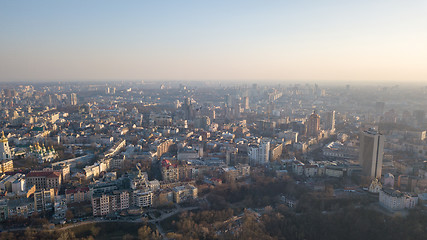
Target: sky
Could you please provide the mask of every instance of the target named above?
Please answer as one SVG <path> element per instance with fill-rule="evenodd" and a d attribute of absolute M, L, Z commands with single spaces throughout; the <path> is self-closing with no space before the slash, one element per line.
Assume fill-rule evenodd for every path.
<path fill-rule="evenodd" d="M 251 82 L 274 81 L 353 82 L 410 82 L 427 83 L 427 1 L 413 0 L 409 1 L 381 0 L 336 1 L 308 0 L 277 1 L 227 0 L 205 1 L 168 0 L 144 1 L 75 0 L 71 1 L 55 0 L 22 1 L 10 0 L 0 0 L 0 82 L 21 81 L 151 80 L 246 81 Z"/>

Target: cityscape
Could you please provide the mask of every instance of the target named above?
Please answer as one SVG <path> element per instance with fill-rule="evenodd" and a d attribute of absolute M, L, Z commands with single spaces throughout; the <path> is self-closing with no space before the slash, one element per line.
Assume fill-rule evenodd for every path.
<path fill-rule="evenodd" d="M 33 239 L 62 240 L 198 240 L 371 240 L 425 240 L 427 235 L 427 2 L 422 0 L 340 1 L 336 0 L 280 1 L 239 0 L 227 1 L 167 1 L 58 0 L 18 1 L 0 0 L 0 240 Z"/>
<path fill-rule="evenodd" d="M 149 227 L 137 232 L 150 238 L 188 239 L 193 238 L 221 239 L 246 238 L 248 234 L 259 234 L 259 239 L 275 238 L 265 233 L 270 221 L 278 221 L 282 218 L 302 218 L 318 213 L 320 219 L 354 211 L 360 211 L 375 215 L 387 221 L 397 216 L 402 220 L 426 218 L 425 206 L 427 199 L 427 167 L 426 118 L 425 107 L 427 87 L 414 89 L 401 87 L 328 86 L 291 84 L 286 86 L 276 85 L 243 84 L 220 87 L 209 86 L 201 83 L 155 82 L 112 82 L 108 83 L 58 83 L 23 85 L 6 84 L 1 93 L 2 132 L 0 149 L 1 155 L 0 208 L 3 236 L 29 234 L 44 238 L 53 238 L 76 231 L 74 237 L 105 236 L 101 231 L 109 231 L 93 224 L 117 223 Z M 277 229 L 276 237 L 298 238 L 299 230 Z M 83 230 L 86 223 L 91 228 Z"/>

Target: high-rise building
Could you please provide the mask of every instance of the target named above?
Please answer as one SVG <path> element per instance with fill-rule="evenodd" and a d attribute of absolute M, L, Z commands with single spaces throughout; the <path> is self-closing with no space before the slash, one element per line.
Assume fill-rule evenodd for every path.
<path fill-rule="evenodd" d="M 268 163 L 270 159 L 269 160 L 270 154 L 270 142 L 265 140 L 262 140 L 260 144 L 253 145 L 249 146 L 248 152 L 248 156 L 250 161 L 252 165 L 262 165 Z"/>
<path fill-rule="evenodd" d="M 244 110 L 249 110 L 249 97 L 247 96 L 246 95 L 243 99 L 243 106 Z"/>
<path fill-rule="evenodd" d="M 384 112 L 385 107 L 385 103 L 383 102 L 376 102 L 375 106 L 375 110 L 377 114 L 382 115 Z"/>
<path fill-rule="evenodd" d="M 53 188 L 49 188 L 47 189 L 43 189 L 34 193 L 34 210 L 37 211 L 41 211 L 52 210 L 54 205 L 55 190 Z"/>
<path fill-rule="evenodd" d="M 326 113 L 325 122 L 325 129 L 327 130 L 334 131 L 335 129 L 335 111 L 331 111 Z"/>
<path fill-rule="evenodd" d="M 320 116 L 314 112 L 313 113 L 309 118 L 307 122 L 307 136 L 310 137 L 318 137 L 320 129 Z"/>
<path fill-rule="evenodd" d="M 384 144 L 384 136 L 372 128 L 367 131 L 363 131 L 360 136 L 359 161 L 362 167 L 362 171 L 363 175 L 372 178 L 381 178 L 382 164 L 383 160 Z"/>
<path fill-rule="evenodd" d="M 425 111 L 421 110 L 415 110 L 413 113 L 413 115 L 416 121 L 416 124 L 421 125 L 424 123 L 425 119 Z"/>
<path fill-rule="evenodd" d="M 226 102 L 227 107 L 232 107 L 232 98 L 230 94 L 226 95 L 225 104 Z"/>
<path fill-rule="evenodd" d="M 70 104 L 73 105 L 77 105 L 77 95 L 75 93 L 71 93 L 70 96 Z"/>

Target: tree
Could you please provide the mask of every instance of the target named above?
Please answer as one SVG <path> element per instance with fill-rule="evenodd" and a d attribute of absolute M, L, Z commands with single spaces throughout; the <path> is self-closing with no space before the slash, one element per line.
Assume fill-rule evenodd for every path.
<path fill-rule="evenodd" d="M 57 239 L 60 240 L 75 240 L 76 238 L 74 233 L 69 231 L 66 231 L 61 233 L 59 238 Z"/>
<path fill-rule="evenodd" d="M 1 233 L 0 238 L 0 240 L 10 240 L 17 239 L 13 232 L 3 232 L 5 233 Z"/>
<path fill-rule="evenodd" d="M 122 239 L 125 240 L 133 240 L 134 238 L 131 234 L 127 234 L 125 235 L 124 235 Z"/>
<path fill-rule="evenodd" d="M 32 230 L 29 228 L 28 228 L 25 230 L 24 237 L 25 235 L 25 239 L 31 240 L 36 239 L 36 232 Z"/>
<path fill-rule="evenodd" d="M 91 231 L 91 235 L 95 237 L 99 234 L 101 228 L 99 227 L 95 227 L 97 226 L 93 225 L 90 230 Z"/>
<path fill-rule="evenodd" d="M 71 220 L 75 217 L 74 216 L 71 210 L 67 210 L 65 216 L 67 220 Z"/>
<path fill-rule="evenodd" d="M 158 231 L 156 230 L 157 231 L 153 231 L 151 235 L 151 238 L 149 239 L 154 240 L 158 240 L 162 239 L 162 237 Z"/>
<path fill-rule="evenodd" d="M 152 231 L 151 230 L 149 226 L 145 225 L 138 229 L 138 238 L 141 240 L 150 239 L 149 237 Z"/>

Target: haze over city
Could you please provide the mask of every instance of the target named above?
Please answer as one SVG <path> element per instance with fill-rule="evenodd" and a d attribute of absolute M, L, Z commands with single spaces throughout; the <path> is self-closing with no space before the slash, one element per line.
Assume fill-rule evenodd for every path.
<path fill-rule="evenodd" d="M 314 82 L 379 83 L 425 83 L 427 74 L 427 31 L 427 2 L 412 1 L 192 1 L 0 1 L 0 82 L 25 81 L 147 80 L 201 80 L 253 82 L 261 81 L 284 82 Z"/>
<path fill-rule="evenodd" d="M 427 1 L 331 1 L 241 1 L 166 1 L 54 0 L 24 1 L 0 0 L 0 239 L 93 240 L 193 240 L 328 240 L 335 239 L 358 240 L 426 240 L 427 231 Z"/>

